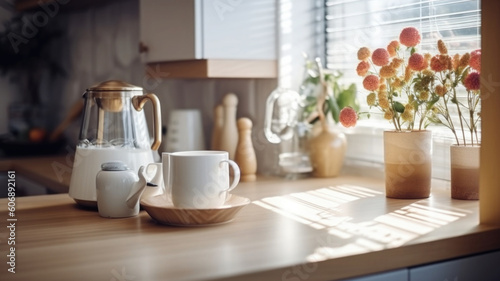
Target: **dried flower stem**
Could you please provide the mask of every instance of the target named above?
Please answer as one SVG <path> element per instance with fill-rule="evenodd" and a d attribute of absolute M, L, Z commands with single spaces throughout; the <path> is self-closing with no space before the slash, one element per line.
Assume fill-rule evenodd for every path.
<path fill-rule="evenodd" d="M 315 62 L 317 66 L 320 78 L 321 92 L 317 100 L 317 108 L 319 117 L 323 130 L 327 130 L 327 123 L 325 115 L 323 111 L 323 107 L 327 97 L 329 93 L 329 89 L 331 89 L 331 87 L 329 87 L 328 83 L 325 79 L 324 72 L 324 70 L 322 66 L 320 58 L 316 58 Z"/>
<path fill-rule="evenodd" d="M 462 129 L 463 144 L 466 145 L 467 145 L 465 135 L 464 127 L 462 119 L 463 119 L 463 116 L 461 111 L 459 102 L 457 98 L 456 89 L 457 88 L 453 87 L 453 99 L 455 104 L 456 104 L 459 117 L 460 125 L 460 126 Z M 460 144 L 457 139 L 457 143 L 458 145 Z"/>
<path fill-rule="evenodd" d="M 459 144 L 459 140 L 455 129 L 454 124 L 452 121 L 451 117 L 448 113 L 449 111 L 448 106 L 448 102 L 449 98 L 444 98 L 444 100 L 445 112 L 447 113 L 445 117 L 447 122 L 448 122 L 448 126 L 447 127 L 451 130 L 455 137 L 457 144 Z"/>
<path fill-rule="evenodd" d="M 479 120 L 474 117 L 474 113 L 479 103 L 479 96 L 474 94 L 472 91 L 467 91 L 467 97 L 469 113 L 469 119 L 470 124 L 468 124 L 469 129 L 471 137 L 471 145 L 474 145 L 474 136 L 476 140 L 476 144 L 479 144 L 479 138 L 477 132 L 477 123 Z"/>

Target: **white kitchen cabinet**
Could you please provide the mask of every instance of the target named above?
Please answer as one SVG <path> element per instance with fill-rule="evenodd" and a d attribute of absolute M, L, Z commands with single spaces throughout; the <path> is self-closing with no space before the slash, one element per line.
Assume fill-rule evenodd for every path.
<path fill-rule="evenodd" d="M 343 281 L 475 281 L 479 280 L 484 281 L 496 281 L 500 280 L 500 251 L 485 253 L 436 263 L 397 270 L 345 280 Z"/>
<path fill-rule="evenodd" d="M 473 281 L 479 280 L 484 281 L 496 281 L 500 280 L 500 251 L 488 253 L 447 261 L 413 268 L 410 268 L 410 277 L 409 281 Z"/>
<path fill-rule="evenodd" d="M 272 78 L 276 77 L 276 0 L 140 0 L 140 34 L 142 57 L 143 62 L 148 63 L 151 74 L 167 78 L 184 77 L 188 78 L 217 77 L 241 77 Z"/>
<path fill-rule="evenodd" d="M 344 280 L 347 281 L 408 281 L 408 270 L 406 269 L 402 269 L 398 270 L 392 271 L 367 276 Z"/>

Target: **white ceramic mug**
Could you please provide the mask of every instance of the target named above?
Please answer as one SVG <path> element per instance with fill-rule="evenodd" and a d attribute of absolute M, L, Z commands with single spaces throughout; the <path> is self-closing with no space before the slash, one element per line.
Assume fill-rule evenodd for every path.
<path fill-rule="evenodd" d="M 184 152 L 162 153 L 163 173 L 166 189 L 171 191 L 172 201 L 175 207 L 179 208 L 198 209 L 204 209 L 217 208 L 223 206 L 226 200 L 227 194 L 236 187 L 239 182 L 240 176 L 240 170 L 237 164 L 233 161 L 229 159 L 228 152 L 224 151 L 182 151 Z M 229 165 L 233 170 L 233 180 L 230 185 Z"/>

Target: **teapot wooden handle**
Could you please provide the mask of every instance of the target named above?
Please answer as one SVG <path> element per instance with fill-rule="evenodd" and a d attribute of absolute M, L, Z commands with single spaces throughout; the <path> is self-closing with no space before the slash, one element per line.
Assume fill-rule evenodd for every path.
<path fill-rule="evenodd" d="M 150 93 L 143 95 L 135 96 L 131 99 L 134 107 L 137 111 L 141 111 L 148 100 L 150 100 L 152 104 L 153 108 L 153 125 L 154 135 L 153 133 L 154 140 L 151 146 L 151 150 L 158 150 L 162 140 L 162 134 L 161 127 L 162 129 L 161 118 L 161 109 L 159 100 L 156 95 L 152 93 Z"/>

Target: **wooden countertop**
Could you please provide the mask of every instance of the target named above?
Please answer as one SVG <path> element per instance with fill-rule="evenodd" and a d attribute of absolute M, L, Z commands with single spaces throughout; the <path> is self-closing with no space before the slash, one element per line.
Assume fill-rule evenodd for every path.
<path fill-rule="evenodd" d="M 176 227 L 157 224 L 144 210 L 136 217 L 120 219 L 101 218 L 96 211 L 81 209 L 65 194 L 24 197 L 16 198 L 15 225 L 15 240 L 16 274 L 8 273 L 6 264 L 8 229 L 7 199 L 0 199 L 0 214 L 4 225 L 0 234 L 2 263 L 0 280 L 188 280 L 211 279 L 266 280 L 334 280 L 418 265 L 493 250 L 500 249 L 500 226 L 478 225 L 478 201 L 451 200 L 446 182 L 434 182 L 431 198 L 423 200 L 398 200 L 385 198 L 381 180 L 343 176 L 335 179 L 308 179 L 289 181 L 279 179 L 261 178 L 255 183 L 240 183 L 233 193 L 252 199 L 252 203 L 241 210 L 233 221 L 222 225 L 199 227 Z"/>
<path fill-rule="evenodd" d="M 37 157 L 15 158 L 9 158 L 0 160 L 0 171 L 14 171 L 19 175 L 25 176 L 31 180 L 43 185 L 55 193 L 66 193 L 69 191 L 69 187 L 74 157 L 71 153 L 67 155 L 45 156 Z"/>

